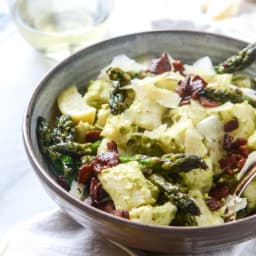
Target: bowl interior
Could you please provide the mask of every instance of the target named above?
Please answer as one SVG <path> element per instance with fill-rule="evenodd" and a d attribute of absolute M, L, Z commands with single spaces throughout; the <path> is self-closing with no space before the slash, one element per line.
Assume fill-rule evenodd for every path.
<path fill-rule="evenodd" d="M 138 58 L 149 55 L 157 57 L 163 52 L 168 52 L 176 59 L 180 59 L 185 63 L 191 63 L 197 59 L 204 56 L 210 56 L 214 63 L 221 61 L 246 45 L 244 42 L 225 37 L 197 32 L 181 31 L 159 31 L 157 32 L 149 32 L 125 36 L 103 42 L 95 45 L 79 52 L 57 66 L 40 84 L 33 96 L 31 101 L 29 110 L 30 120 L 29 126 L 32 145 L 37 157 L 42 165 L 41 156 L 39 152 L 35 134 L 36 121 L 38 116 L 42 116 L 49 121 L 55 115 L 57 110 L 56 105 L 56 100 L 58 93 L 71 84 L 76 84 L 82 93 L 85 91 L 89 81 L 97 76 L 102 68 L 111 62 L 113 57 L 120 54 L 125 54 L 131 58 Z M 253 70 L 256 65 L 255 63 L 247 72 L 253 75 Z"/>
<path fill-rule="evenodd" d="M 182 60 L 185 63 L 191 63 L 201 57 L 206 56 L 210 56 L 213 62 L 216 63 L 235 53 L 239 49 L 243 48 L 247 43 L 240 41 L 225 37 L 207 33 L 184 31 L 155 31 L 125 36 L 109 40 L 95 45 L 85 49 L 77 53 L 66 60 L 53 69 L 39 85 L 31 98 L 26 114 L 24 125 L 24 132 L 25 144 L 30 158 L 33 164 L 40 167 L 39 169 L 45 172 L 46 179 L 52 179 L 48 172 L 48 168 L 39 150 L 36 135 L 36 130 L 37 120 L 40 115 L 50 122 L 57 113 L 56 100 L 59 93 L 66 87 L 75 83 L 82 93 L 86 90 L 87 85 L 90 80 L 96 78 L 102 68 L 109 64 L 114 56 L 121 54 L 125 54 L 131 58 L 138 58 L 149 55 L 157 57 L 163 52 L 169 52 L 173 58 Z M 245 72 L 253 76 L 253 70 L 256 70 L 256 64 L 254 64 Z M 70 200 L 76 202 L 70 194 Z M 56 186 L 57 191 L 62 189 Z"/>
<path fill-rule="evenodd" d="M 204 56 L 210 56 L 213 62 L 216 63 L 224 59 L 234 53 L 239 49 L 245 46 L 244 42 L 225 37 L 197 32 L 181 31 L 159 31 L 130 35 L 106 41 L 95 45 L 79 52 L 57 66 L 40 84 L 33 96 L 27 114 L 29 114 L 29 134 L 32 144 L 33 152 L 35 152 L 36 158 L 44 168 L 47 168 L 43 160 L 39 151 L 35 133 L 37 120 L 38 116 L 42 116 L 49 121 L 57 114 L 56 99 L 59 93 L 66 87 L 75 83 L 81 92 L 85 91 L 89 81 L 96 78 L 102 68 L 109 64 L 114 56 L 121 54 L 125 54 L 131 58 L 138 58 L 149 55 L 157 57 L 163 52 L 169 52 L 173 58 L 182 60 L 185 63 L 192 63 L 197 59 Z M 256 63 L 246 71 L 252 75 L 256 67 Z"/>

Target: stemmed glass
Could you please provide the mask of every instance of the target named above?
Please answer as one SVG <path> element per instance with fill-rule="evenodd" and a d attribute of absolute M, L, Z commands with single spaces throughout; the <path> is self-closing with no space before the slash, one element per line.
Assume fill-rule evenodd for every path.
<path fill-rule="evenodd" d="M 111 13 L 113 2 L 112 0 L 27 0 L 8 0 L 11 15 L 20 33 L 29 44 L 32 45 L 35 49 L 56 60 L 61 60 L 83 47 L 100 40 L 105 35 L 107 21 Z"/>

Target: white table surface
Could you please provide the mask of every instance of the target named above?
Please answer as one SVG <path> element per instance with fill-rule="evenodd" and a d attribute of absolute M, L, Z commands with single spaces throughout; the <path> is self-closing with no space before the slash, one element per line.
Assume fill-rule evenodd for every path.
<path fill-rule="evenodd" d="M 56 207 L 54 202 L 47 196 L 35 175 L 25 153 L 22 141 L 22 135 L 21 130 L 23 113 L 30 97 L 37 84 L 56 63 L 35 52 L 21 37 L 16 30 L 14 26 L 10 26 L 7 32 L 2 28 L 0 22 L 0 238 L 9 230 L 26 219 L 43 211 L 49 210 Z M 115 8 L 110 23 L 108 36 L 110 36 L 151 29 L 151 19 L 170 18 L 167 7 L 178 1 L 165 1 L 161 0 L 157 1 L 116 0 Z M 240 31 L 229 31 L 231 35 L 235 33 L 236 37 L 252 40 L 256 39 L 253 34 L 245 33 L 242 28 Z M 143 15 L 141 12 L 149 2 L 153 5 Z M 243 19 L 243 23 L 240 27 L 246 25 L 247 20 Z M 189 17 L 185 12 L 179 17 Z M 225 28 L 229 27 L 228 23 L 223 23 Z M 189 0 L 185 1 L 187 4 L 193 2 Z M 160 12 L 156 12 L 156 8 L 160 8 Z M 208 21 L 203 19 L 202 24 Z M 256 18 L 254 26 L 256 31 Z M 235 18 L 233 22 L 239 22 Z M 131 10 L 134 10 L 131 15 Z"/>

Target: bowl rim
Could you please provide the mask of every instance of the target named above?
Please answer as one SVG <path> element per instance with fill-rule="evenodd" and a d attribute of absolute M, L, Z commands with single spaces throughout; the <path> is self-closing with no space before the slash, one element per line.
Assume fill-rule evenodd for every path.
<path fill-rule="evenodd" d="M 49 71 L 39 83 L 38 83 L 29 99 L 24 113 L 22 125 L 22 136 L 23 142 L 27 156 L 36 174 L 53 190 L 62 198 L 81 210 L 92 216 L 102 220 L 126 226 L 133 229 L 142 229 L 149 232 L 154 231 L 166 233 L 175 232 L 182 233 L 185 231 L 198 232 L 207 231 L 211 232 L 211 230 L 232 227 L 238 227 L 253 220 L 256 220 L 256 215 L 248 216 L 248 217 L 231 222 L 216 225 L 206 226 L 166 226 L 145 224 L 132 221 L 112 215 L 96 208 L 86 204 L 82 201 L 76 198 L 57 184 L 57 182 L 52 179 L 48 169 L 41 166 L 33 150 L 32 142 L 30 138 L 31 127 L 29 126 L 31 114 L 36 99 L 47 82 L 54 74 L 70 63 L 74 61 L 86 52 L 90 51 L 100 45 L 108 44 L 119 39 L 129 39 L 130 37 L 141 36 L 149 34 L 161 34 L 172 33 L 197 35 L 210 36 L 229 40 L 233 40 L 243 44 L 248 44 L 248 42 L 234 37 L 208 32 L 197 30 L 186 30 L 172 29 L 170 30 L 157 30 L 137 32 L 110 38 L 99 42 L 80 50 L 59 63 Z"/>

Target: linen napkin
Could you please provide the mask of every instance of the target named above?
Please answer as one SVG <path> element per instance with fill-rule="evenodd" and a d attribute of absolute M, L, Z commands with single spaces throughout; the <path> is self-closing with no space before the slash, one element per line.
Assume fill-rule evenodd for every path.
<path fill-rule="evenodd" d="M 193 6 L 193 1 L 184 0 L 180 0 L 178 4 L 170 3 L 173 1 L 172 0 L 166 1 L 166 11 L 152 17 L 151 21 L 151 27 L 153 30 L 170 29 L 198 30 L 216 33 L 229 36 L 250 42 L 256 41 L 256 4 L 245 0 L 239 1 L 241 2 L 239 10 L 237 15 L 231 16 L 219 20 L 215 20 L 200 11 L 200 9 L 195 3 Z M 184 6 L 188 6 L 185 11 Z M 211 1 L 209 0 L 200 0 L 203 1 Z M 220 0 L 217 2 L 222 2 Z M 212 0 L 213 3 L 215 0 Z"/>
<path fill-rule="evenodd" d="M 128 254 L 109 242 L 99 237 L 90 230 L 79 225 L 59 209 L 57 209 L 52 211 L 43 213 L 26 221 L 25 223 L 9 232 L 6 237 L 2 241 L 0 247 L 0 255 L 3 256 L 80 256 L 94 255 L 93 256 L 99 255 L 110 256 L 127 256 Z"/>
<path fill-rule="evenodd" d="M 52 211 L 44 213 L 30 219 L 20 226 L 10 231 L 4 240 L 0 242 L 0 255 L 3 256 L 129 256 L 127 255 L 136 256 L 167 256 L 166 254 L 148 253 L 126 248 L 118 244 L 112 243 L 97 235 L 87 228 L 81 226 L 74 221 L 59 209 L 57 209 Z M 219 251 L 213 253 L 201 254 L 200 256 L 256 256 L 256 239 L 254 240 L 248 241 L 228 249 Z"/>

